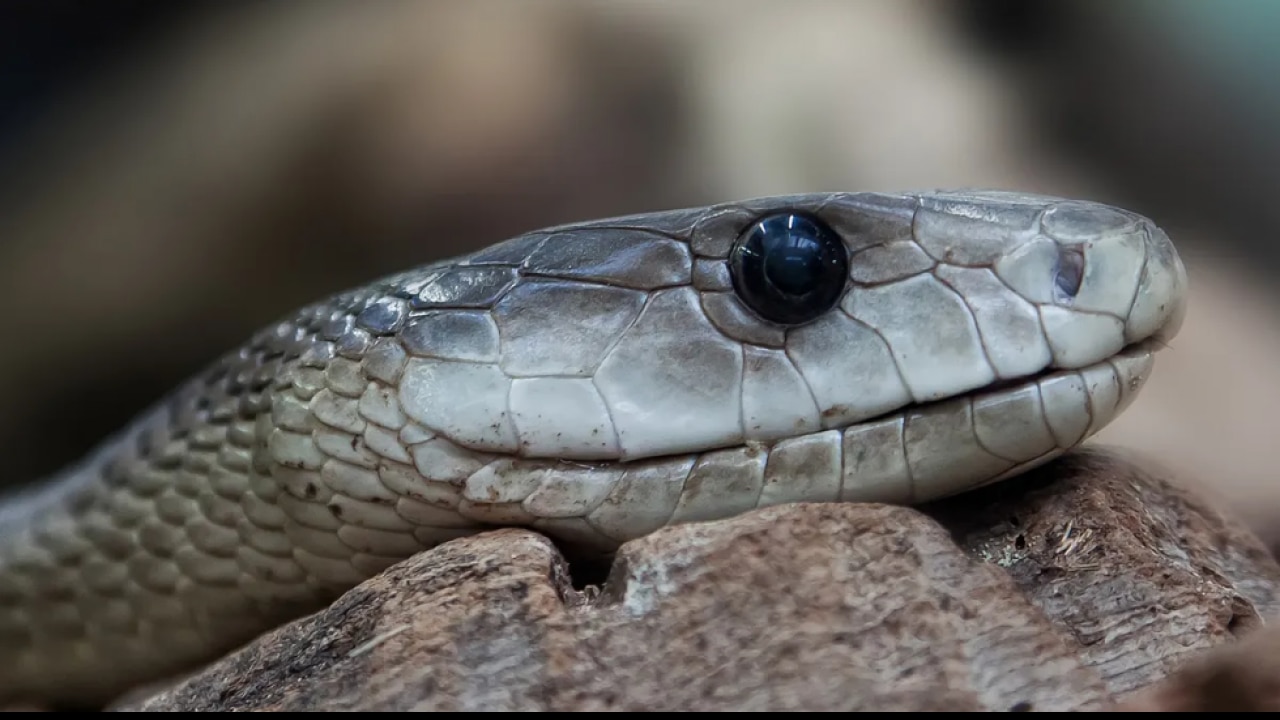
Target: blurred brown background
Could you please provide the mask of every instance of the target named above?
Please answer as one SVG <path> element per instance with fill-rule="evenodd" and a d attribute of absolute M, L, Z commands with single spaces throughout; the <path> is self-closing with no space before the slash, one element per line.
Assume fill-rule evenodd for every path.
<path fill-rule="evenodd" d="M 224 0 L 10 0 L 0 6 L 0 435 L 10 482 L 29 480 L 72 460 L 210 359 L 298 304 L 378 276 L 550 223 L 780 192 L 973 186 L 1008 187 L 1108 201 L 1148 214 L 1166 227 L 1188 261 L 1193 293 L 1187 322 L 1138 404 L 1101 439 L 1136 449 L 1231 503 L 1269 535 L 1280 515 L 1280 485 L 1270 463 L 1280 402 L 1278 309 L 1272 279 L 1280 252 L 1279 50 L 1280 4 L 1246 0 L 1094 2 L 989 0 L 700 0 L 385 0 L 380 2 Z"/>

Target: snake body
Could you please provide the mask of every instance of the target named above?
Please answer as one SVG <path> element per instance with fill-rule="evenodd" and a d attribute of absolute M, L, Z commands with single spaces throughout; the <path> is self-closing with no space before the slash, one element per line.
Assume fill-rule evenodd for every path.
<path fill-rule="evenodd" d="M 0 701 L 99 703 L 136 684 L 204 662 L 283 622 L 315 609 L 391 564 L 450 539 L 509 524 L 535 528 L 572 547 L 607 551 L 665 525 L 722 518 L 762 506 L 799 501 L 919 503 L 1007 478 L 1049 460 L 1098 431 L 1128 405 L 1150 373 L 1153 351 L 1176 332 L 1184 306 L 1185 271 L 1167 236 L 1142 216 L 1100 204 L 999 192 L 792 195 L 538 230 L 469 255 L 398 274 L 304 308 L 221 358 L 76 465 L 0 502 Z M 782 324 L 763 319 L 744 298 L 727 261 L 739 236 L 761 216 L 796 212 L 825 224 L 845 247 L 848 265 L 835 304 L 806 322 Z"/>

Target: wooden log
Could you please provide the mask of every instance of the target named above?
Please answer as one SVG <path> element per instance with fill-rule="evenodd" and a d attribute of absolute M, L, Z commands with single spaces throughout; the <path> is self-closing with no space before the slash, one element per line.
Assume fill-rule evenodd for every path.
<path fill-rule="evenodd" d="M 601 587 L 576 590 L 571 567 L 549 539 L 530 531 L 507 529 L 458 540 L 405 561 L 349 592 L 327 609 L 279 629 L 185 681 L 121 709 L 184 711 L 234 710 L 505 711 L 899 711 L 1106 710 L 1138 691 L 1155 692 L 1161 681 L 1209 648 L 1231 643 L 1280 613 L 1280 568 L 1260 541 L 1239 524 L 1116 451 L 1078 451 L 1020 479 L 919 509 L 857 504 L 800 504 L 759 510 L 732 519 L 667 528 L 623 547 Z"/>

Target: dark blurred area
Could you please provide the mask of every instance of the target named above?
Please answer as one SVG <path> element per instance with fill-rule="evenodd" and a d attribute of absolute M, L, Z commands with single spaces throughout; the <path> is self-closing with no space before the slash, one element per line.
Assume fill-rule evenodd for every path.
<path fill-rule="evenodd" d="M 550 223 L 780 192 L 980 186 L 1013 188 L 1115 202 L 1154 217 L 1178 243 L 1191 268 L 1191 315 L 1142 399 L 1103 439 L 1137 448 L 1259 517 L 1280 507 L 1268 453 L 1270 411 L 1280 398 L 1273 360 L 1280 348 L 1270 277 L 1280 226 L 1277 67 L 1280 5 L 1266 2 L 926 0 L 823 1 L 517 0 L 340 2 L 11 0 L 0 5 L 0 303 L 8 309 L 0 367 L 0 430 L 10 481 L 29 480 L 71 461 L 187 376 L 269 320 L 327 293 Z"/>
<path fill-rule="evenodd" d="M 57 114 L 58 102 L 91 84 L 105 70 L 130 58 L 140 59 L 139 48 L 158 36 L 163 36 L 175 22 L 208 10 L 208 1 L 166 2 L 162 0 L 118 0 L 106 3 L 81 0 L 10 0 L 0 8 L 0 160 L 12 162 L 33 129 Z"/>
<path fill-rule="evenodd" d="M 1100 1 L 1020 3 L 1010 0 L 969 0 L 955 4 L 959 32 L 1001 62 L 1019 93 L 1027 119 L 1057 151 L 1083 165 L 1105 185 L 1160 213 L 1163 221 L 1203 227 L 1224 244 L 1207 252 L 1272 259 L 1279 253 L 1271 239 L 1280 225 L 1280 206 L 1272 200 L 1280 180 L 1280 141 L 1273 130 L 1280 117 L 1280 84 L 1274 80 L 1280 56 L 1272 41 L 1280 27 L 1280 5 L 1252 0 L 1232 0 L 1211 4 L 1191 1 L 1106 3 Z"/>

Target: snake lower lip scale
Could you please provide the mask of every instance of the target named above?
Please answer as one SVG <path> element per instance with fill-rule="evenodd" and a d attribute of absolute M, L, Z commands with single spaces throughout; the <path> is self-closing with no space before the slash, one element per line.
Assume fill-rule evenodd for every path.
<path fill-rule="evenodd" d="M 668 524 L 728 517 L 760 506 L 797 501 L 922 502 L 1015 475 L 1083 442 L 1128 405 L 1150 372 L 1153 351 L 1177 331 L 1185 304 L 1186 272 L 1168 237 L 1146 218 L 1110 206 L 1006 191 L 904 194 L 842 193 L 787 196 L 590 222 L 536 231 L 474 253 L 386 278 L 300 310 L 214 363 L 72 468 L 0 501 L 0 702 L 100 703 L 133 686 L 208 661 L 282 622 L 312 610 L 389 565 L 443 541 L 502 525 L 529 526 L 570 544 L 609 549 Z"/>

